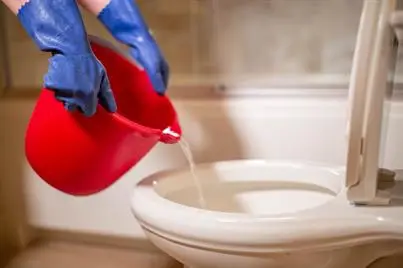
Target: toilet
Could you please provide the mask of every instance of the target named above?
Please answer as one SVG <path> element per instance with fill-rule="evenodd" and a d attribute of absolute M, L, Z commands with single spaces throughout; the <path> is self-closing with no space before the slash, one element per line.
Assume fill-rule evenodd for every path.
<path fill-rule="evenodd" d="M 243 160 L 197 165 L 197 175 L 202 178 L 203 190 L 207 208 L 201 210 L 197 192 L 188 170 L 167 171 L 155 174 L 141 181 L 136 188 L 132 200 L 133 211 L 151 242 L 169 255 L 192 268 L 312 268 L 329 267 L 362 268 L 381 257 L 403 251 L 403 206 L 352 206 L 347 198 L 347 192 L 342 182 L 345 177 L 345 170 L 341 168 L 309 163 L 276 162 L 260 160 Z M 390 179 L 386 173 L 385 181 Z"/>
<path fill-rule="evenodd" d="M 258 160 L 241 160 L 210 163 L 196 165 L 196 171 L 201 183 L 205 204 L 202 203 L 189 168 L 164 171 L 150 175 L 137 184 L 132 195 L 131 204 L 133 213 L 151 242 L 160 249 L 190 268 L 367 268 L 382 258 L 403 253 L 403 174 L 378 167 L 384 105 L 390 96 L 390 68 L 395 60 L 400 28 L 399 21 L 403 16 L 397 9 L 395 0 L 366 0 L 363 7 L 350 81 L 347 141 L 348 145 L 346 167 L 341 167 L 317 163 Z"/>

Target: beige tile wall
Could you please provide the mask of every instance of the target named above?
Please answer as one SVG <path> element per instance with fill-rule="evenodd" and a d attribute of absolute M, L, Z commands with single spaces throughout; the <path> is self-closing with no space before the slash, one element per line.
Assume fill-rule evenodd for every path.
<path fill-rule="evenodd" d="M 26 219 L 21 217 L 24 212 L 21 197 L 17 194 L 13 197 L 17 199 L 17 204 L 13 204 L 16 199 L 10 198 L 10 191 L 14 190 L 16 186 L 19 187 L 19 183 L 13 180 L 5 180 L 4 176 L 0 176 L 0 267 L 4 267 L 5 263 L 21 249 L 27 241 L 18 236 L 22 228 L 28 227 L 26 225 L 21 226 L 26 223 Z M 6 11 L 4 6 L 0 5 L 0 98 L 3 93 L 6 83 L 6 71 L 3 64 L 5 63 L 4 59 L 5 41 L 4 43 L 5 31 L 5 19 L 4 15 Z M 0 139 L 5 138 L 0 131 Z M 3 157 L 0 156 L 0 162 L 4 161 Z M 2 152 L 6 151 L 6 148 L 1 148 Z M 21 209 L 21 215 L 17 210 Z M 0 114 L 0 122 L 2 118 Z M 15 192 L 20 194 L 20 191 Z"/>
<path fill-rule="evenodd" d="M 6 9 L 4 6 L 0 6 L 0 97 L 4 92 L 4 91 L 6 84 L 6 69 L 5 71 L 6 63 L 5 58 L 6 53 L 5 46 L 5 20 L 4 16 L 5 10 Z"/>
<path fill-rule="evenodd" d="M 216 11 L 218 19 L 219 42 L 219 65 L 223 70 L 239 74 L 256 72 L 264 74 L 325 73 L 345 73 L 349 70 L 355 42 L 355 34 L 357 29 L 362 1 L 350 0 L 327 0 L 323 1 L 311 0 L 298 1 L 294 0 L 283 1 L 279 0 L 267 1 L 253 1 L 252 5 L 249 0 L 216 1 Z"/>
<path fill-rule="evenodd" d="M 3 124 L 6 114 L 0 113 L 0 124 L 1 128 L 0 135 L 0 141 L 8 141 L 0 145 L 2 154 L 0 154 L 0 163 L 5 163 L 10 169 L 1 166 L 0 177 L 0 267 L 4 267 L 3 265 L 13 256 L 26 246 L 30 241 L 32 236 L 31 229 L 28 225 L 27 213 L 25 199 L 25 190 L 21 174 L 25 171 L 21 167 L 21 160 L 13 161 L 10 159 L 21 159 L 21 157 L 17 158 L 23 150 L 23 142 L 21 146 L 15 143 L 19 138 L 6 138 L 6 132 L 24 133 L 25 129 L 25 125 L 20 127 L 15 128 L 9 124 Z M 11 173 L 6 170 L 18 170 L 18 172 Z"/>
<path fill-rule="evenodd" d="M 168 0 L 138 0 L 139 5 L 171 64 L 173 81 L 199 81 L 211 78 L 218 79 L 242 79 L 247 77 L 262 78 L 295 75 L 337 74 L 345 74 L 349 73 L 362 3 L 362 0 Z M 38 51 L 12 14 L 8 13 L 6 17 L 8 28 L 7 34 L 9 50 L 8 54 L 11 64 L 11 79 L 13 87 L 39 87 L 43 74 L 46 70 L 48 56 Z M 85 21 L 89 33 L 106 37 L 113 40 L 93 16 L 84 12 Z"/>
<path fill-rule="evenodd" d="M 208 46 L 209 38 L 204 35 L 207 34 L 210 20 L 206 18 L 211 15 L 206 10 L 205 3 L 194 0 L 172 0 L 168 1 L 144 0 L 139 0 L 139 4 L 149 24 L 161 45 L 168 60 L 171 64 L 172 72 L 175 74 L 188 76 L 200 69 L 202 73 L 208 73 L 209 65 Z M 47 54 L 39 52 L 12 13 L 7 12 L 6 16 L 7 30 L 7 35 L 8 57 L 11 61 L 10 68 L 12 85 L 17 88 L 38 87 L 41 83 L 42 77 L 47 67 Z M 84 17 L 88 32 L 92 34 L 104 37 L 113 42 L 113 39 L 109 34 L 93 15 L 83 11 Z M 204 46 L 197 46 L 198 43 L 204 43 Z M 200 38 L 207 41 L 199 41 Z"/>

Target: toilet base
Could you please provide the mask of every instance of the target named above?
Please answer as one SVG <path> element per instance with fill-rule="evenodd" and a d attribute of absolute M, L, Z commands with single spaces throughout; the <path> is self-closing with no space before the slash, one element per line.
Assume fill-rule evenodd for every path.
<path fill-rule="evenodd" d="M 397 241 L 391 241 L 377 242 L 368 244 L 345 247 L 338 249 L 319 251 L 291 253 L 286 254 L 282 253 L 252 254 L 239 254 L 234 252 L 228 251 L 226 253 L 213 250 L 203 249 L 176 243 L 171 240 L 167 240 L 160 236 L 156 236 L 155 234 L 144 229 L 149 239 L 160 249 L 180 262 L 189 264 L 192 266 L 184 265 L 184 268 L 284 268 L 282 267 L 293 268 L 366 268 L 376 260 L 386 256 L 391 256 L 403 251 L 403 242 Z"/>

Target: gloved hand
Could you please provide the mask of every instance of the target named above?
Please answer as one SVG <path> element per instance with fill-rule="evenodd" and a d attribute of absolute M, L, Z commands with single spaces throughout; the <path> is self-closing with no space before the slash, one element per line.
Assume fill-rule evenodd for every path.
<path fill-rule="evenodd" d="M 85 29 L 77 4 L 75 0 L 31 0 L 20 9 L 17 15 L 24 28 L 42 51 L 51 52 L 52 56 L 49 61 L 48 72 L 45 76 L 44 81 L 44 86 L 49 89 L 54 90 L 56 98 L 64 103 L 66 109 L 71 110 L 78 109 L 86 115 L 89 116 L 93 115 L 96 111 L 98 101 L 104 108 L 110 112 L 116 112 L 116 104 L 110 87 L 108 78 L 103 66 L 97 59 L 93 53 L 90 47 Z"/>
<path fill-rule="evenodd" d="M 156 92 L 160 94 L 164 94 L 168 85 L 169 73 L 169 67 L 160 50 L 155 40 L 151 34 L 138 8 L 134 2 L 134 0 L 111 0 L 109 4 L 102 10 L 98 16 L 98 18 L 115 38 L 122 43 L 130 47 L 129 51 L 132 57 L 144 68 L 147 73 Z"/>

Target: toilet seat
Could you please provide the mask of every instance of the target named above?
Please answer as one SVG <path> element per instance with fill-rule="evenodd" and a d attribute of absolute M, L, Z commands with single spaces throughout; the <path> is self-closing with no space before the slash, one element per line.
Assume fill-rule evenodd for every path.
<path fill-rule="evenodd" d="M 180 203 L 173 202 L 169 195 L 192 184 L 190 171 L 168 171 L 157 173 L 145 179 L 135 188 L 132 200 L 133 212 L 144 228 L 149 232 L 175 242 L 198 247 L 220 250 L 228 250 L 242 252 L 288 252 L 306 250 L 323 250 L 328 248 L 353 245 L 367 241 L 372 241 L 388 239 L 403 239 L 403 214 L 400 206 L 390 207 L 353 207 L 346 198 L 346 191 L 342 186 L 345 176 L 344 168 L 335 168 L 330 166 L 307 163 L 274 162 L 261 160 L 250 161 L 231 161 L 200 165 L 197 169 L 198 176 L 213 174 L 223 182 L 230 180 L 237 181 L 254 181 L 262 177 L 279 179 L 283 182 L 291 181 L 298 182 L 304 182 L 303 178 L 310 179 L 313 170 L 317 172 L 312 184 L 327 189 L 334 193 L 334 197 L 326 203 L 296 212 L 273 215 L 241 213 L 216 212 L 211 210 L 192 207 L 184 204 L 186 200 Z M 204 187 L 212 182 L 202 180 Z M 193 193 L 193 201 L 198 198 Z M 273 180 L 264 180 L 260 181 L 273 182 Z M 253 174 L 252 170 L 260 170 Z M 282 176 L 278 177 L 281 170 Z M 295 174 L 299 174 L 298 180 Z"/>
<path fill-rule="evenodd" d="M 393 81 L 391 75 L 394 71 L 396 63 L 398 44 L 396 35 L 391 26 L 391 18 L 396 12 L 398 4 L 396 0 L 380 0 L 376 1 L 364 1 L 363 11 L 361 17 L 357 38 L 349 86 L 349 92 L 348 141 L 346 180 L 347 198 L 353 203 L 371 205 L 388 205 L 390 201 L 390 193 L 380 190 L 378 186 L 378 171 L 380 167 L 381 143 L 384 121 L 386 102 L 391 98 Z"/>

